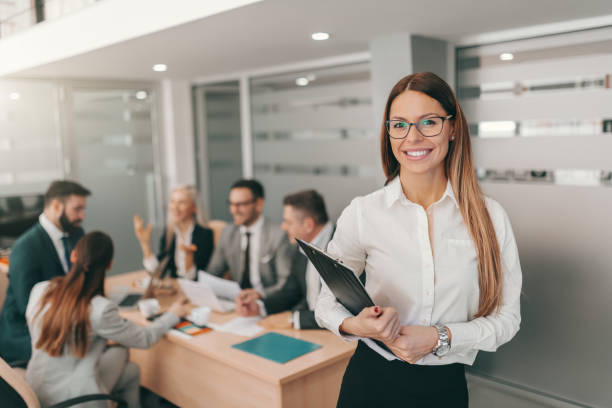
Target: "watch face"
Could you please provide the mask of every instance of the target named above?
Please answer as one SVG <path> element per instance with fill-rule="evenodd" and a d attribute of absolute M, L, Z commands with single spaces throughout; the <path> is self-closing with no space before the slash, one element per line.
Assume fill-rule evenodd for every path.
<path fill-rule="evenodd" d="M 447 344 L 443 344 L 438 348 L 434 354 L 437 356 L 442 356 L 448 353 L 450 346 Z"/>

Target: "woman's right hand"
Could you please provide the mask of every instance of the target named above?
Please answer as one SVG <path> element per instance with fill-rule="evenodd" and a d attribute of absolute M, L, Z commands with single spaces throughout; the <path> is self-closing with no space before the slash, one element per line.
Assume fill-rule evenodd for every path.
<path fill-rule="evenodd" d="M 150 242 L 152 229 L 152 224 L 149 222 L 146 228 L 144 227 L 144 223 L 141 217 L 137 214 L 133 216 L 133 221 L 135 234 L 139 242 L 144 253 L 144 257 L 147 258 L 152 255 L 152 251 L 150 246 Z"/>
<path fill-rule="evenodd" d="M 399 335 L 401 326 L 397 311 L 391 307 L 385 307 L 373 306 L 364 309 L 356 316 L 345 319 L 340 326 L 340 331 L 346 334 L 351 334 L 359 337 L 370 338 L 386 342 L 393 342 Z"/>
<path fill-rule="evenodd" d="M 167 311 L 174 314 L 180 318 L 182 318 L 189 314 L 191 309 L 189 303 L 188 299 L 184 297 L 181 297 L 175 301 L 170 307 Z"/>

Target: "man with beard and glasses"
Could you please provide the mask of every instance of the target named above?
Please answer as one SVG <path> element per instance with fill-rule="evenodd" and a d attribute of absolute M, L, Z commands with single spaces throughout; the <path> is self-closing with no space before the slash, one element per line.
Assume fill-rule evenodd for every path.
<path fill-rule="evenodd" d="M 206 271 L 211 274 L 224 277 L 229 271 L 229 277 L 240 284 L 242 289 L 251 289 L 257 293 L 260 299 L 282 288 L 290 272 L 291 262 L 295 247 L 291 245 L 286 234 L 280 227 L 273 224 L 263 216 L 264 198 L 264 188 L 258 181 L 251 179 L 243 179 L 235 182 L 230 189 L 228 204 L 234 223 L 225 227 L 220 236 Z"/>
<path fill-rule="evenodd" d="M 9 284 L 4 305 L 0 314 L 0 356 L 7 361 L 29 361 L 31 353 L 31 342 L 25 318 L 25 313 L 31 289 L 36 283 L 66 274 L 71 268 L 70 254 L 76 243 L 84 234 L 81 224 L 85 217 L 86 197 L 90 195 L 90 191 L 79 184 L 71 181 L 53 181 L 44 196 L 44 209 L 37 223 L 18 238 L 11 250 L 9 261 Z"/>

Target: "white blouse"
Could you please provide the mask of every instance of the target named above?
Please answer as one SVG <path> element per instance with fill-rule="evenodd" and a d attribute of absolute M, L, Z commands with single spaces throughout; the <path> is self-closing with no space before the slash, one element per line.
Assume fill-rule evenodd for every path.
<path fill-rule="evenodd" d="M 486 204 L 495 229 L 501 253 L 503 284 L 502 306 L 497 313 L 474 319 L 479 303 L 478 261 L 475 247 L 460 212 L 450 182 L 441 198 L 427 209 L 408 200 L 403 193 L 398 176 L 383 188 L 363 197 L 355 198 L 340 216 L 334 236 L 327 249 L 329 254 L 338 259 L 358 274 L 366 270 L 366 289 L 377 306 L 393 306 L 397 310 L 401 324 L 431 326 L 435 324 L 446 325 L 452 334 L 451 349 L 445 356 L 439 357 L 429 354 L 416 363 L 423 365 L 436 365 L 456 363 L 473 364 L 478 350 L 494 351 L 517 333 L 520 323 L 520 299 L 522 275 L 516 243 L 507 214 L 499 203 L 487 197 Z M 356 340 L 356 336 L 340 335 L 339 325 L 352 314 L 337 301 L 324 283 L 315 308 L 317 322 L 346 340 Z M 369 339 L 363 339 L 370 347 L 389 360 L 396 358 Z M 433 224 L 428 225 L 427 212 Z M 433 242 L 429 238 L 429 228 Z"/>

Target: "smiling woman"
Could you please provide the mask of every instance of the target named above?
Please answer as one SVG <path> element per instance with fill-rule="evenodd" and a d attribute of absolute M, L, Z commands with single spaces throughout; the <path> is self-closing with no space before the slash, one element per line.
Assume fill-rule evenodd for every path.
<path fill-rule="evenodd" d="M 172 190 L 168 207 L 167 225 L 160 241 L 160 248 L 156 257 L 153 252 L 150 244 L 152 228 L 151 222 L 145 227 L 142 219 L 138 215 L 134 215 L 134 227 L 136 236 L 142 249 L 144 258 L 143 262 L 146 269 L 150 272 L 154 272 L 163 258 L 170 257 L 164 272 L 168 271 L 172 277 L 178 277 L 197 280 L 197 271 L 206 269 L 213 250 L 213 233 L 211 229 L 207 228 L 203 210 L 199 203 L 197 190 L 191 186 L 179 186 Z"/>
<path fill-rule="evenodd" d="M 444 81 L 432 73 L 425 72 L 406 76 L 395 85 L 387 100 L 380 137 L 383 168 L 387 180 L 386 187 L 366 196 L 354 199 L 339 218 L 335 234 L 327 251 L 357 272 L 365 270 L 367 290 L 376 304 L 353 317 L 338 301 L 324 284 L 315 311 L 319 324 L 348 339 L 357 337 L 361 341 L 344 374 L 338 407 L 403 406 L 439 406 L 468 407 L 468 395 L 463 365 L 472 365 L 479 350 L 494 351 L 517 333 L 520 321 L 519 301 L 522 277 L 516 245 L 508 217 L 500 205 L 482 194 L 472 164 L 471 144 L 467 122 L 453 92 Z M 392 353 L 377 346 L 371 339 L 383 342 Z"/>

